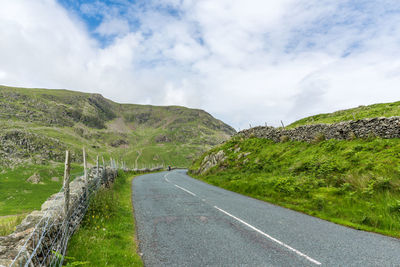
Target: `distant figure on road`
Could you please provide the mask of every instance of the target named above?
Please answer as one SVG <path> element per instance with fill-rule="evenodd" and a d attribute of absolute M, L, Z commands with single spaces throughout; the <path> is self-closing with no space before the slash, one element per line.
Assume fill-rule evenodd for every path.
<path fill-rule="evenodd" d="M 169 164 L 168 169 L 169 172 L 171 170 L 171 166 Z"/>

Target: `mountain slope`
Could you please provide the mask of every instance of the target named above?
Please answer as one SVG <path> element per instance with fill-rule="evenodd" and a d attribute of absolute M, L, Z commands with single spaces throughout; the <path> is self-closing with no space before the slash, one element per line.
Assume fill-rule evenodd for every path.
<path fill-rule="evenodd" d="M 78 175 L 82 170 L 82 147 L 86 148 L 89 164 L 95 164 L 97 154 L 107 162 L 111 157 L 119 161 L 124 160 L 128 167 L 137 168 L 149 167 L 162 164 L 185 167 L 189 165 L 193 159 L 213 146 L 226 140 L 236 132 L 233 128 L 214 118 L 205 111 L 175 106 L 162 107 L 146 105 L 120 104 L 107 99 L 98 94 L 91 94 L 64 90 L 30 89 L 0 86 L 0 215 L 21 214 L 40 207 L 44 200 L 61 188 L 65 150 L 71 150 L 73 164 L 72 175 Z M 37 182 L 32 183 L 30 177 L 34 177 Z"/>
<path fill-rule="evenodd" d="M 139 151 L 143 156 L 138 159 L 139 163 L 172 163 L 183 165 L 187 165 L 196 154 L 208 148 L 225 140 L 235 133 L 234 129 L 201 110 L 175 106 L 164 107 L 145 105 L 119 104 L 106 99 L 98 94 L 91 94 L 62 90 L 33 89 L 15 88 L 0 86 L 0 128 L 2 132 L 0 140 L 4 140 L 0 149 L 3 154 L 13 152 L 24 151 L 16 154 L 16 158 L 26 157 L 37 152 L 43 151 L 42 156 L 49 153 L 49 148 L 44 144 L 49 144 L 56 149 L 60 148 L 60 152 L 66 148 L 72 149 L 76 155 L 73 159 L 78 160 L 82 146 L 86 146 L 93 153 L 108 154 L 136 161 Z M 43 147 L 29 148 L 25 145 L 17 144 L 23 135 L 27 143 L 42 143 Z M 175 155 L 171 162 L 167 152 L 182 150 L 182 155 Z M 56 152 L 55 157 L 49 156 L 44 158 L 59 161 L 60 153 Z M 16 147 L 15 151 L 11 148 L 13 141 Z M 9 149 L 4 149 L 7 142 Z"/>

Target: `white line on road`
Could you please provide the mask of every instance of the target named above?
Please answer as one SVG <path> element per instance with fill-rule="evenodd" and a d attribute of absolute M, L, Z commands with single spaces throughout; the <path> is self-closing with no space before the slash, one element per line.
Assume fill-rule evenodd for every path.
<path fill-rule="evenodd" d="M 192 195 L 192 196 L 196 196 L 197 195 L 192 192 L 186 189 L 175 184 L 174 185 L 174 186 Z"/>
<path fill-rule="evenodd" d="M 257 232 L 271 240 L 279 244 L 301 256 L 305 258 L 309 261 L 317 265 L 321 265 L 321 263 L 308 256 L 301 252 L 297 250 L 269 235 L 265 233 L 253 226 L 240 219 L 229 213 L 221 209 L 216 206 L 213 207 L 238 221 Z"/>
<path fill-rule="evenodd" d="M 196 196 L 197 195 L 192 192 L 186 189 L 175 184 L 174 185 L 174 186 L 192 195 L 192 196 Z M 165 180 L 170 183 L 170 180 L 166 177 L 171 173 L 167 173 L 169 174 L 164 175 Z"/>
<path fill-rule="evenodd" d="M 164 177 L 167 182 L 171 182 L 170 181 L 167 177 L 169 174 L 169 173 L 165 175 L 164 176 Z"/>

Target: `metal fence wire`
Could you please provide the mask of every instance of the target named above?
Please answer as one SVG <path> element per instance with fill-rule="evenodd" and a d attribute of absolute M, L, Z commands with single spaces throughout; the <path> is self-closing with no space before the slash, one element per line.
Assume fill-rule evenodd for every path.
<path fill-rule="evenodd" d="M 35 226 L 34 229 L 24 244 L 19 250 L 17 255 L 10 266 L 62 266 L 69 239 L 77 228 L 85 215 L 91 199 L 102 184 L 107 183 L 106 170 L 102 167 L 92 169 L 92 175 L 89 176 L 86 186 L 82 191 L 82 195 L 71 194 L 71 198 L 69 211 L 65 214 L 62 204 L 58 209 L 47 209 Z M 64 202 L 64 185 L 59 192 L 54 195 L 56 201 Z M 85 177 L 81 176 L 74 179 L 77 180 L 85 181 Z"/>

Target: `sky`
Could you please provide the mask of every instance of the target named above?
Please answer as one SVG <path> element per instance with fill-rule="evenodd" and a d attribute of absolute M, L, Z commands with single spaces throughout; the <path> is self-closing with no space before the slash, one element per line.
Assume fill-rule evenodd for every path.
<path fill-rule="evenodd" d="M 100 94 L 117 102 L 159 105 L 178 105 L 203 109 L 239 130 L 252 126 L 265 125 L 279 126 L 281 120 L 285 125 L 306 116 L 375 103 L 400 101 L 400 0 L 283 0 L 276 1 L 256 0 L 79 0 L 2 0 L 0 12 L 0 84 L 20 87 L 60 88 Z"/>

